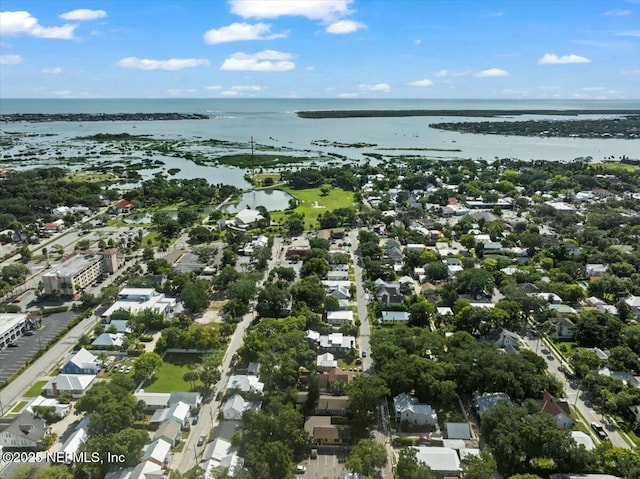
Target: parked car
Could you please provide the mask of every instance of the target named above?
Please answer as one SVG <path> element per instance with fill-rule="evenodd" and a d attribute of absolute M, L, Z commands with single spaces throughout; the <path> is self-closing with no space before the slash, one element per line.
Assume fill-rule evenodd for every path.
<path fill-rule="evenodd" d="M 125 369 L 125 373 L 127 373 L 127 374 L 131 372 L 132 368 L 131 366 L 127 366 Z"/>
<path fill-rule="evenodd" d="M 23 334 L 26 336 L 31 336 L 35 334 L 36 333 L 32 330 L 26 330 Z"/>
<path fill-rule="evenodd" d="M 14 342 L 11 343 L 10 344 L 9 342 L 8 347 L 14 348 L 19 347 L 17 346 L 19 345 Z"/>
<path fill-rule="evenodd" d="M 306 466 L 302 465 L 297 465 L 296 468 L 296 474 L 306 473 Z"/>
<path fill-rule="evenodd" d="M 196 426 L 199 420 L 199 416 L 198 415 L 194 415 L 192 421 L 192 425 Z"/>
<path fill-rule="evenodd" d="M 366 351 L 362 351 L 362 357 L 365 358 L 367 357 L 367 353 Z"/>
<path fill-rule="evenodd" d="M 198 447 L 203 445 L 205 440 L 205 435 L 200 435 L 198 439 L 197 444 Z"/>
<path fill-rule="evenodd" d="M 591 422 L 591 428 L 594 430 L 601 440 L 604 440 L 608 438 L 608 434 L 607 433 L 604 429 L 602 425 L 601 425 L 596 422 Z"/>

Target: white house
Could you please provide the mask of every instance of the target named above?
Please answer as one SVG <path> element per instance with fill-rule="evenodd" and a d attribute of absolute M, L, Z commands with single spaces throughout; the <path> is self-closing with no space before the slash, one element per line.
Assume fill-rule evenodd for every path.
<path fill-rule="evenodd" d="M 76 428 L 63 444 L 60 451 L 64 453 L 65 457 L 73 457 L 78 451 L 82 445 L 88 438 L 88 431 L 89 417 L 85 415 Z"/>
<path fill-rule="evenodd" d="M 328 311 L 326 317 L 326 321 L 330 324 L 334 326 L 339 326 L 345 323 L 349 324 L 353 324 L 353 312 L 349 310 L 345 311 Z"/>
<path fill-rule="evenodd" d="M 424 426 L 433 426 L 437 425 L 437 414 L 430 405 L 419 403 L 418 399 L 406 393 L 401 393 L 393 399 L 396 420 L 398 423 L 403 422 Z"/>
<path fill-rule="evenodd" d="M 233 448 L 230 442 L 222 438 L 217 438 L 205 448 L 200 465 L 205 472 L 205 479 L 213 479 L 216 468 L 225 468 L 228 470 L 227 474 L 232 477 L 234 476 L 236 471 L 242 466 L 242 459 L 237 455 L 237 451 Z"/>
<path fill-rule="evenodd" d="M 91 344 L 91 346 L 96 349 L 107 349 L 118 348 L 122 346 L 125 338 L 125 333 L 101 333 Z"/>
<path fill-rule="evenodd" d="M 328 371 L 333 369 L 337 367 L 337 362 L 333 354 L 328 352 L 317 356 L 316 362 L 316 366 L 318 371 Z"/>
<path fill-rule="evenodd" d="M 245 400 L 240 394 L 235 394 L 224 403 L 223 408 L 223 418 L 226 420 L 240 421 L 244 412 L 248 410 L 258 411 L 260 407 L 260 403 Z"/>
<path fill-rule="evenodd" d="M 249 375 L 232 375 L 229 379 L 227 389 L 237 389 L 241 392 L 248 393 L 248 392 L 255 393 L 262 393 L 264 387 L 264 383 L 260 382 L 257 376 Z"/>
<path fill-rule="evenodd" d="M 74 398 L 80 398 L 93 384 L 97 375 L 81 374 L 60 374 L 48 381 L 43 388 L 43 392 L 46 396 L 53 397 L 57 397 L 62 393 L 68 393 Z"/>
<path fill-rule="evenodd" d="M 70 411 L 70 405 L 61 403 L 55 398 L 47 398 L 43 396 L 37 396 L 26 408 L 26 410 L 34 414 L 34 408 L 39 407 L 53 407 L 55 415 L 62 418 L 68 415 Z"/>
<path fill-rule="evenodd" d="M 158 438 L 153 441 L 144 448 L 143 451 L 142 461 L 149 461 L 154 463 L 161 467 L 166 467 L 171 447 L 171 444 L 162 438 Z"/>
<path fill-rule="evenodd" d="M 417 451 L 416 458 L 420 461 L 425 462 L 438 477 L 449 477 L 456 478 L 460 477 L 461 469 L 460 459 L 456 450 L 446 447 L 427 447 L 422 446 L 416 447 Z"/>
<path fill-rule="evenodd" d="M 155 411 L 150 420 L 150 424 L 158 426 L 165 421 L 171 420 L 179 424 L 181 428 L 185 428 L 188 424 L 188 420 L 190 413 L 190 409 L 189 405 L 180 401 L 171 405 L 167 408 Z"/>

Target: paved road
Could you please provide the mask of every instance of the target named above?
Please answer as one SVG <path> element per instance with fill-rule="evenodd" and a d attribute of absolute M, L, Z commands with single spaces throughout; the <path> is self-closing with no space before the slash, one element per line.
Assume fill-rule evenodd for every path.
<path fill-rule="evenodd" d="M 548 367 L 553 376 L 560 381 L 564 388 L 567 395 L 568 402 L 576 407 L 584 417 L 588 423 L 597 422 L 606 427 L 603 421 L 603 416 L 595 411 L 592 407 L 587 404 L 589 400 L 586 394 L 579 389 L 578 383 L 569 382 L 560 369 L 561 364 L 567 365 L 564 361 L 561 363 L 559 358 L 555 358 L 551 353 L 543 353 L 543 349 L 547 350 L 544 343 L 541 339 L 537 339 L 522 337 L 523 342 L 546 361 Z M 630 447 L 626 441 L 615 430 L 608 428 L 607 432 L 612 445 L 628 449 Z M 572 385 L 576 384 L 577 388 Z"/>
<path fill-rule="evenodd" d="M 363 270 L 358 264 L 358 256 L 354 253 L 358 248 L 358 230 L 352 230 L 349 234 L 352 247 L 352 260 L 354 264 L 354 269 L 356 288 L 356 297 L 358 316 L 360 323 L 359 339 L 360 351 L 365 351 L 368 355 L 362 359 L 362 367 L 364 372 L 370 372 L 373 365 L 373 361 L 371 357 L 370 340 L 370 326 L 368 321 L 367 302 L 368 293 L 365 291 L 362 278 Z"/>
<path fill-rule="evenodd" d="M 177 469 L 181 472 L 186 472 L 199 462 L 202 454 L 207 444 L 197 447 L 198 438 L 203 434 L 210 440 L 216 439 L 208 436 L 219 424 L 218 415 L 222 402 L 214 399 L 209 403 L 205 403 L 202 407 L 199 414 L 199 423 L 193 427 L 181 454 L 175 454 L 171 461 L 170 469 Z M 250 325 L 254 318 L 254 313 L 250 312 L 243 317 L 232 336 L 222 361 L 221 370 L 221 380 L 214 386 L 214 396 L 226 389 L 228 381 L 232 368 L 232 360 L 243 343 L 243 339 L 247 329 Z M 281 239 L 275 237 L 272 252 L 272 258 L 268 265 L 267 272 L 282 260 L 281 251 Z M 262 287 L 264 280 L 258 282 L 258 288 Z"/>

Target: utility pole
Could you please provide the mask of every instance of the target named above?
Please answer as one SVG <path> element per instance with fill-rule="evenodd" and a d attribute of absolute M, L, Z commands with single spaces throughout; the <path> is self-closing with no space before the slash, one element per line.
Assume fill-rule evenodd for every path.
<path fill-rule="evenodd" d="M 255 176 L 254 151 L 255 142 L 253 137 L 252 135 L 250 139 L 251 153 L 251 159 L 250 157 L 251 162 L 251 166 L 252 176 Z"/>

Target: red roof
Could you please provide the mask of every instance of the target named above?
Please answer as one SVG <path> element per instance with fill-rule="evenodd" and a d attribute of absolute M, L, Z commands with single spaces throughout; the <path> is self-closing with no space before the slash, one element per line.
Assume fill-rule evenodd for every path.
<path fill-rule="evenodd" d="M 538 401 L 541 407 L 541 411 L 556 417 L 559 414 L 563 413 L 568 416 L 571 417 L 570 407 L 567 401 L 557 398 L 547 391 L 543 391 L 542 400 Z"/>
<path fill-rule="evenodd" d="M 134 207 L 133 203 L 132 203 L 125 199 L 122 199 L 118 201 L 115 206 L 118 208 L 129 208 Z"/>
<path fill-rule="evenodd" d="M 454 205 L 458 204 L 458 200 L 454 197 L 449 197 L 448 200 L 448 204 L 450 205 Z"/>

